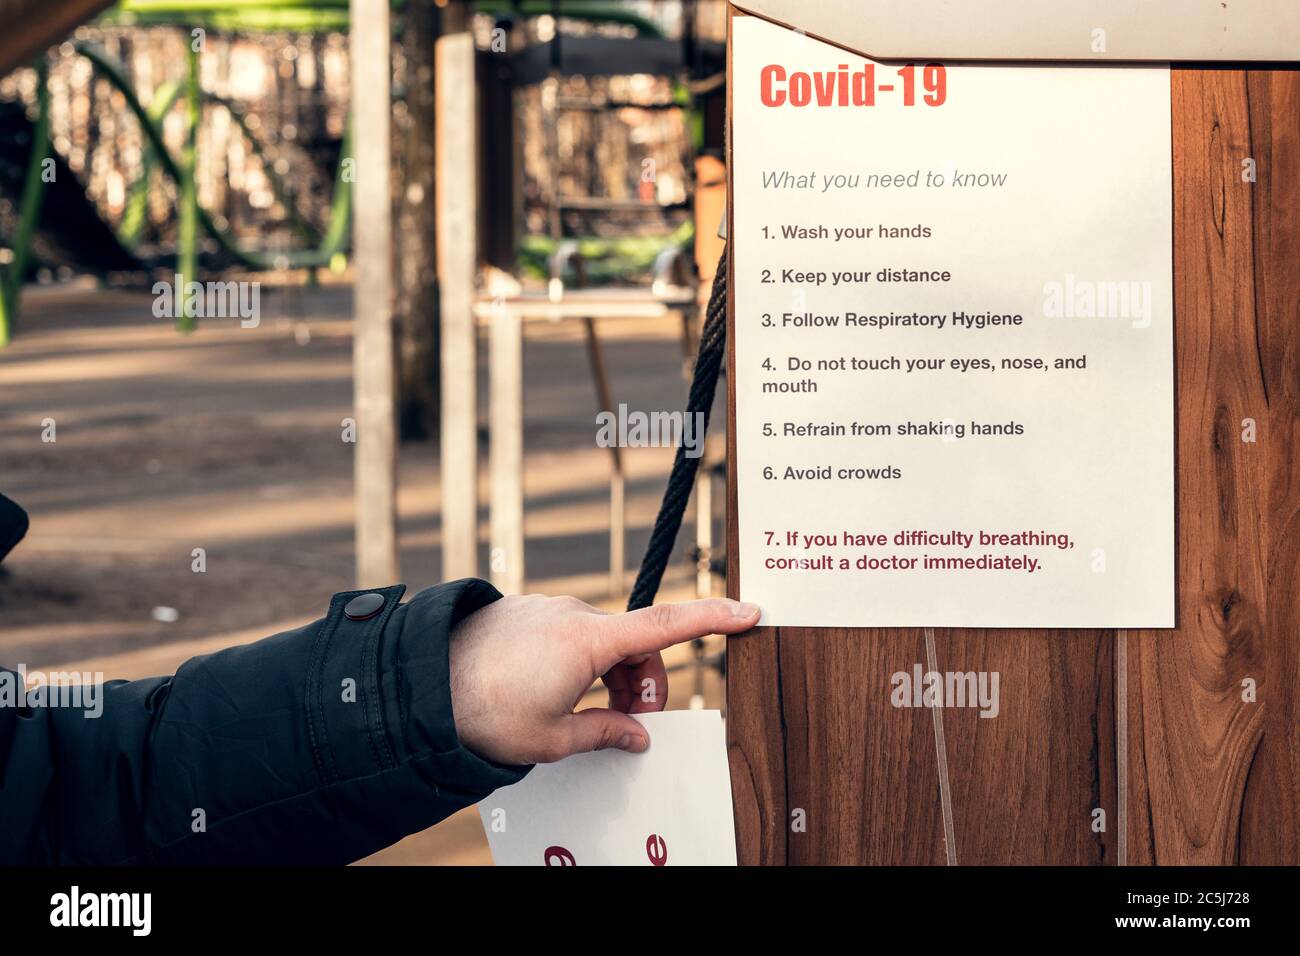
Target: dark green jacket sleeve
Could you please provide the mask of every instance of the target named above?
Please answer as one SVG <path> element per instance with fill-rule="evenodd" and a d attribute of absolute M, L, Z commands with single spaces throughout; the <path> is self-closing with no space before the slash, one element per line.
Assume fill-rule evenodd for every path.
<path fill-rule="evenodd" d="M 264 640 L 190 660 L 171 677 L 105 684 L 101 717 L 66 707 L 0 708 L 0 863 L 344 864 L 378 850 L 521 778 L 528 768 L 497 767 L 460 746 L 455 728 L 449 686 L 448 646 L 451 629 L 460 619 L 501 596 L 489 583 L 464 579 L 422 591 L 403 605 L 401 585 L 377 591 L 386 599 L 379 615 L 364 621 L 349 620 L 343 606 L 362 591 L 337 594 L 323 620 Z"/>

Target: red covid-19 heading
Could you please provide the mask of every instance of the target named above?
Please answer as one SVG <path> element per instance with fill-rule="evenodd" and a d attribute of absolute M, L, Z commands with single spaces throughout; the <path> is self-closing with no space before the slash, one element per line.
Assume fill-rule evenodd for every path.
<path fill-rule="evenodd" d="M 852 72 L 846 63 L 831 71 L 811 71 L 789 70 L 778 64 L 765 65 L 760 72 L 760 99 L 766 107 L 875 107 L 881 98 L 900 100 L 902 106 L 913 106 L 919 102 L 929 106 L 941 106 L 947 99 L 946 70 L 942 64 L 927 64 L 918 72 L 917 64 L 908 64 L 891 73 L 884 69 L 877 79 L 877 64 L 867 63 Z"/>

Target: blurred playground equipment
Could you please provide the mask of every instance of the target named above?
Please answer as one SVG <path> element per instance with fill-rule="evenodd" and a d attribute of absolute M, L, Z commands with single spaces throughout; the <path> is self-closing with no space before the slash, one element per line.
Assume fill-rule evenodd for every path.
<path fill-rule="evenodd" d="M 33 63 L 0 83 L 0 346 L 13 334 L 22 283 L 55 269 L 129 280 L 167 269 L 186 283 L 202 272 L 346 268 L 354 174 L 347 117 L 347 0 L 121 0 L 46 56 L 36 56 L 42 45 L 62 39 L 78 16 L 97 13 L 102 4 L 65 0 L 38 5 L 26 0 L 0 0 L 7 22 L 19 25 L 0 44 L 0 72 L 25 61 Z M 689 156 L 665 152 L 699 141 L 698 117 L 691 117 L 690 77 L 720 68 L 721 44 L 701 44 L 687 27 L 673 40 L 652 20 L 616 3 L 480 2 L 472 6 L 493 33 L 510 32 L 509 53 L 481 43 L 477 81 L 483 103 L 480 196 L 485 260 L 510 272 L 545 277 L 564 238 L 575 238 L 590 281 L 619 282 L 647 271 L 664 249 L 691 242 Z M 632 169 L 640 178 L 630 183 L 607 177 L 610 169 Z M 400 113 L 404 84 L 399 60 L 393 98 Z M 572 36 L 557 25 L 560 16 L 580 29 Z M 177 325 L 192 330 L 195 317 L 180 314 Z M 640 147 L 640 163 L 627 149 L 634 139 Z"/>
<path fill-rule="evenodd" d="M 73 270 L 101 275 L 151 273 L 170 261 L 181 283 L 196 278 L 202 256 L 204 271 L 339 267 L 348 236 L 350 191 L 344 157 L 348 152 L 344 119 L 336 116 L 337 135 L 329 135 L 327 110 L 308 141 L 293 124 L 272 159 L 257 130 L 284 132 L 283 118 L 247 109 L 248 95 L 237 97 L 210 87 L 229 86 L 243 64 L 261 66 L 245 46 L 227 39 L 211 44 L 222 61 L 222 84 L 200 82 L 200 53 L 209 49 L 207 29 L 285 30 L 337 23 L 339 11 L 287 3 L 260 7 L 235 0 L 203 5 L 129 0 L 102 17 L 95 30 L 82 29 L 52 57 L 42 57 L 27 77 L 9 78 L 0 110 L 0 192 L 16 209 L 0 301 L 0 344 L 9 338 L 32 257 Z M 255 248 L 240 244 L 227 214 L 213 213 L 200 199 L 199 129 L 209 117 L 207 143 L 215 154 L 217 143 L 251 158 L 255 182 L 268 196 L 297 244 Z M 291 167 L 295 183 L 311 182 L 302 173 L 332 160 L 332 197 L 323 223 L 312 223 L 299 211 L 301 190 L 288 181 Z M 340 58 L 339 48 L 308 41 L 301 49 L 310 68 L 296 70 L 296 84 L 278 84 L 323 99 L 328 57 Z M 138 90 L 140 74 L 161 73 L 169 56 L 184 64 L 182 76 L 153 83 L 147 106 Z M 170 226 L 170 249 L 147 241 Z M 322 113 L 290 103 L 299 118 Z M 177 325 L 192 329 L 195 317 L 182 312 Z M 164 202 L 149 194 L 153 185 L 165 186 Z M 223 170 L 210 162 L 205 170 L 210 181 Z M 75 173 L 89 173 L 93 197 Z M 43 17 L 39 11 L 26 11 L 26 23 Z M 219 163 L 237 179 L 243 169 Z M 179 155 L 167 139 L 179 140 Z"/>
<path fill-rule="evenodd" d="M 613 411 L 618 403 L 599 335 L 604 322 L 677 317 L 685 370 L 694 351 L 701 284 L 706 288 L 718 247 L 709 241 L 720 215 L 721 81 L 725 57 L 725 5 L 717 2 L 596 2 L 592 0 L 489 0 L 436 4 L 456 35 L 426 38 L 439 50 L 436 65 L 408 63 L 406 0 L 395 0 L 385 57 L 382 85 L 357 84 L 349 0 L 71 0 L 0 0 L 6 22 L 17 25 L 0 40 L 0 346 L 19 330 L 22 284 L 88 274 L 110 284 L 147 286 L 161 276 L 181 289 L 200 277 L 274 273 L 313 284 L 323 268 L 351 278 L 358 211 L 391 194 L 395 206 L 437 184 L 437 281 L 407 306 L 432 317 L 440 421 L 444 576 L 478 573 L 476 351 L 480 333 L 489 342 L 490 575 L 507 592 L 523 588 L 523 338 L 529 322 L 578 323 L 592 382 L 594 411 Z M 357 100 L 357 85 L 368 98 L 384 91 L 394 125 L 436 124 L 437 153 L 413 160 L 397 148 L 363 159 L 368 142 L 353 144 L 357 109 L 369 123 L 374 103 Z M 626 561 L 623 450 L 610 447 L 609 591 L 623 593 Z M 703 468 L 698 500 L 703 511 L 696 551 L 701 592 L 711 587 L 710 468 Z M 391 164 L 395 174 L 362 199 L 355 174 L 366 162 Z M 358 357 L 358 398 L 394 390 L 391 379 L 367 379 Z M 358 467 L 358 502 L 391 478 Z M 377 525 L 358 516 L 358 565 L 393 546 L 366 547 L 361 531 Z M 357 267 L 357 315 L 374 314 L 366 283 Z M 182 308 L 175 319 L 179 331 L 192 331 L 201 319 Z M 436 88 L 436 118 L 421 108 L 417 94 Z M 378 256 L 404 255 L 400 231 Z M 395 569 L 381 558 L 369 562 L 388 578 Z M 695 186 L 702 178 L 712 198 L 700 203 Z M 370 340 L 358 325 L 358 356 Z"/>

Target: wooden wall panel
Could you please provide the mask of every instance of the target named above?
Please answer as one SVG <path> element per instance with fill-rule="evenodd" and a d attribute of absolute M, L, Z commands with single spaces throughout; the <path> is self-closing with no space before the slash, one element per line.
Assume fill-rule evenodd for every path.
<path fill-rule="evenodd" d="M 1300 71 L 1251 71 L 1246 78 L 1252 152 L 1263 171 L 1252 193 L 1252 244 L 1256 251 L 1255 289 L 1257 350 L 1266 406 L 1263 443 L 1264 555 L 1266 594 L 1264 612 L 1264 733 L 1248 778 L 1238 841 L 1238 862 L 1253 864 L 1297 864 L 1300 860 L 1300 685 L 1300 375 Z"/>
<path fill-rule="evenodd" d="M 1115 632 L 1075 630 L 1060 631 L 948 629 L 936 631 L 936 671 L 999 673 L 1001 709 L 996 718 L 981 718 L 977 710 L 958 708 L 943 711 L 958 864 L 1115 864 L 1118 821 L 1113 684 Z"/>
<path fill-rule="evenodd" d="M 1178 378 L 1179 629 L 1174 632 L 1131 632 L 1129 639 L 1129 756 L 1132 800 L 1128 820 L 1132 862 L 1152 863 L 1298 862 L 1297 811 L 1296 651 L 1300 490 L 1296 479 L 1300 243 L 1296 217 L 1300 199 L 1300 88 L 1295 71 L 1178 69 L 1173 76 L 1176 339 Z M 1257 422 L 1257 442 L 1243 442 L 1243 421 Z M 1243 160 L 1254 159 L 1257 182 L 1243 180 Z M 1255 681 L 1257 701 L 1243 700 L 1243 680 Z"/>
<path fill-rule="evenodd" d="M 945 861 L 944 829 L 931 714 L 921 709 L 896 709 L 889 705 L 890 675 L 926 660 L 921 631 L 794 628 L 759 628 L 727 644 L 728 745 L 740 864 L 925 864 Z M 734 596 L 739 578 L 736 522 L 728 521 L 727 546 L 729 592 Z M 728 462 L 735 462 L 734 374 L 728 374 Z M 728 470 L 728 510 L 735 515 L 736 491 L 734 470 Z M 733 316 L 729 316 L 728 367 L 734 364 Z"/>
<path fill-rule="evenodd" d="M 807 833 L 790 833 L 788 862 L 798 864 L 942 864 L 945 854 L 931 715 L 921 708 L 895 708 L 890 705 L 890 676 L 925 660 L 921 632 L 904 630 L 834 630 L 782 627 L 778 635 L 783 724 L 785 729 L 788 811 L 803 807 L 807 813 Z"/>
<path fill-rule="evenodd" d="M 784 734 L 781 720 L 782 704 L 778 655 L 780 642 L 774 628 L 751 631 L 743 641 L 729 641 L 727 653 L 727 719 L 728 753 L 739 860 L 740 865 L 775 865 L 787 862 L 787 826 Z"/>
<path fill-rule="evenodd" d="M 1175 631 L 1028 631 L 941 629 L 929 634 L 914 630 L 765 628 L 728 641 L 728 732 L 741 863 L 984 863 L 1045 864 L 1300 863 L 1300 725 L 1297 720 L 1300 577 L 1300 313 L 1300 71 L 1182 68 L 1173 70 L 1175 319 L 1179 625 Z M 919 663 L 939 670 L 1000 672 L 1002 713 L 986 720 L 973 709 L 897 710 L 888 705 L 889 675 Z M 738 594 L 736 523 L 728 521 L 729 594 Z M 729 460 L 735 463 L 733 374 L 729 378 Z M 792 810 L 807 811 L 807 833 L 790 832 Z M 1255 679 L 1258 702 L 1243 702 L 1241 681 Z M 1244 418 L 1257 422 L 1258 441 L 1242 442 Z M 1246 158 L 1255 159 L 1257 182 L 1241 179 Z M 734 473 L 729 473 L 729 515 L 737 508 Z M 1096 808 L 1105 810 L 1105 831 L 1092 827 Z"/>

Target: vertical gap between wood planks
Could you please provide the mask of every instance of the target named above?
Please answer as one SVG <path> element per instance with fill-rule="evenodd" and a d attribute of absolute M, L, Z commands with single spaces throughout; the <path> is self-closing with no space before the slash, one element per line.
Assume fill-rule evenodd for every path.
<path fill-rule="evenodd" d="M 942 706 L 932 706 L 931 710 L 933 722 L 941 805 L 944 829 L 946 866 L 957 866 L 957 853 L 949 777 L 946 756 L 946 746 L 942 718 Z M 933 628 L 924 628 L 924 635 L 928 670 L 933 673 L 938 673 L 937 658 Z"/>
<path fill-rule="evenodd" d="M 1117 865 L 1127 866 L 1127 745 L 1128 741 L 1127 722 L 1127 630 L 1116 630 L 1115 680 L 1117 783 L 1117 822 L 1118 829 L 1117 852 Z"/>

